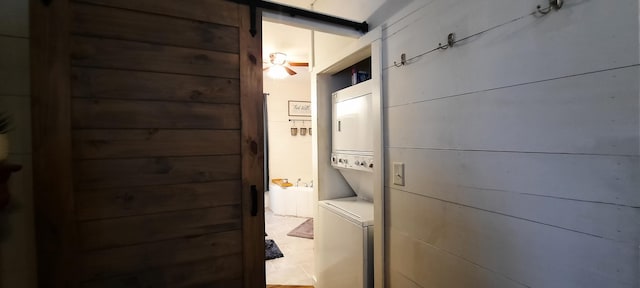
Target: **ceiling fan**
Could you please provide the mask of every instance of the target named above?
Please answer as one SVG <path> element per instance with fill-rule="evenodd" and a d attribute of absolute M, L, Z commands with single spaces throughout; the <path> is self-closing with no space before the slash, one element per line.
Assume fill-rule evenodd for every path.
<path fill-rule="evenodd" d="M 293 70 L 287 66 L 296 67 L 308 67 L 309 64 L 305 62 L 295 62 L 287 61 L 287 54 L 279 52 L 269 53 L 269 61 L 270 65 L 263 69 L 263 71 L 268 71 L 270 75 L 271 75 L 277 78 L 282 78 L 286 77 L 285 72 L 289 75 L 294 76 L 292 75 L 298 74 Z M 273 74 L 271 70 L 277 70 Z"/>

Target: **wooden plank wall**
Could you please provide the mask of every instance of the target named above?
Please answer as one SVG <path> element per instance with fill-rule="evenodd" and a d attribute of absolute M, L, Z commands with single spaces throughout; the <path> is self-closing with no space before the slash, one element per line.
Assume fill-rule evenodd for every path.
<path fill-rule="evenodd" d="M 531 1 L 436 1 L 416 1 L 391 19 L 383 32 L 385 52 L 384 67 L 387 184 L 389 279 L 390 287 L 639 287 L 640 283 L 640 156 L 638 24 L 638 1 L 565 1 L 564 7 L 543 17 L 526 16 L 536 9 Z M 461 38 L 504 23 L 509 23 L 449 48 L 412 59 L 407 66 L 394 67 L 403 52 L 410 58 L 437 47 L 450 32 Z M 393 185 L 392 162 L 404 162 L 406 186 Z"/>
<path fill-rule="evenodd" d="M 236 4 L 223 1 L 149 1 L 84 0 L 71 2 L 70 36 L 71 66 L 70 115 L 77 237 L 76 275 L 81 287 L 182 287 L 200 285 L 211 287 L 239 287 L 243 285 L 242 216 L 241 209 L 242 169 L 241 156 L 239 10 Z"/>

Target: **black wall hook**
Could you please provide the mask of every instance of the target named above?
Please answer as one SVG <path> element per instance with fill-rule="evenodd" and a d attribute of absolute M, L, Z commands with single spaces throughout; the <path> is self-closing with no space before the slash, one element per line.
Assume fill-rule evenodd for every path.
<path fill-rule="evenodd" d="M 398 63 L 395 61 L 394 60 L 394 65 L 395 67 L 399 67 L 403 66 L 407 64 L 406 54 L 402 52 L 401 57 L 400 63 Z"/>
<path fill-rule="evenodd" d="M 537 12 L 543 15 L 545 15 L 549 13 L 553 9 L 560 10 L 558 9 L 562 8 L 564 1 L 562 0 L 549 0 L 549 5 L 548 7 L 543 9 L 539 4 L 537 7 Z"/>
<path fill-rule="evenodd" d="M 447 43 L 449 47 L 454 47 L 452 46 L 456 43 L 455 38 L 455 33 L 449 33 L 447 39 Z"/>
<path fill-rule="evenodd" d="M 562 8 L 563 4 L 564 1 L 562 0 L 550 0 L 550 6 L 551 6 L 557 10 L 561 8 Z"/>

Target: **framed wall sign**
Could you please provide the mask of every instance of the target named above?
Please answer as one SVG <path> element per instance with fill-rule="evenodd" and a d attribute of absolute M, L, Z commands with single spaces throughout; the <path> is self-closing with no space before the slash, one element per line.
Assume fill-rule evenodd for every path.
<path fill-rule="evenodd" d="M 301 116 L 310 117 L 311 115 L 311 102 L 307 101 L 297 101 L 289 100 L 288 103 L 288 112 L 289 116 Z"/>

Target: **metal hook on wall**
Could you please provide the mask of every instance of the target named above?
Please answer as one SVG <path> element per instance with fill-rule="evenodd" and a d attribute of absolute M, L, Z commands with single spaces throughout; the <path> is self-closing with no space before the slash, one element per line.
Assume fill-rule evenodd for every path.
<path fill-rule="evenodd" d="M 443 43 L 438 43 L 438 49 L 445 50 L 449 48 L 454 46 L 456 42 L 455 37 L 455 33 L 449 33 L 447 37 L 447 44 L 445 45 L 441 44 Z"/>
<path fill-rule="evenodd" d="M 447 39 L 448 47 L 454 47 L 452 46 L 456 43 L 455 38 L 455 33 L 449 33 Z"/>
<path fill-rule="evenodd" d="M 394 60 L 394 65 L 395 67 L 399 67 L 403 66 L 407 64 L 406 55 L 407 54 L 403 53 L 402 52 L 401 57 L 400 63 L 398 63 L 395 61 Z"/>
<path fill-rule="evenodd" d="M 303 122 L 303 126 L 306 122 L 311 122 L 311 120 L 297 119 L 290 119 L 287 121 L 292 122 L 293 122 L 294 128 L 296 124 L 296 122 Z"/>
<path fill-rule="evenodd" d="M 549 13 L 553 9 L 559 10 L 563 5 L 564 0 L 549 0 L 549 6 L 546 8 L 542 8 L 539 4 L 536 8 L 538 13 L 545 15 Z"/>

